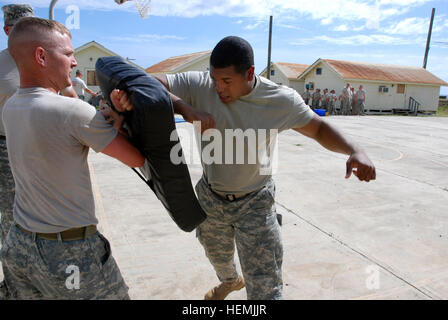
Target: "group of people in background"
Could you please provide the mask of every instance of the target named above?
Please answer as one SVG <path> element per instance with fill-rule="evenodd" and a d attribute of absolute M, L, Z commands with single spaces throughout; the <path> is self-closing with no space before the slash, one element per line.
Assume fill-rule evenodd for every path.
<path fill-rule="evenodd" d="M 308 105 L 313 109 L 324 109 L 328 115 L 364 115 L 366 92 L 361 84 L 356 92 L 354 87 L 351 87 L 348 82 L 339 95 L 337 95 L 334 89 L 330 91 L 328 89 L 324 89 L 322 94 L 320 89 L 316 89 L 312 94 L 308 87 L 302 95 L 302 97 L 307 105 Z"/>

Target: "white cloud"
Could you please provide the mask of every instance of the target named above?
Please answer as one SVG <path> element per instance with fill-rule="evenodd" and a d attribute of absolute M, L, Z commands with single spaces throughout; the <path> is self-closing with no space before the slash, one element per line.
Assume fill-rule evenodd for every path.
<path fill-rule="evenodd" d="M 413 7 L 418 7 L 432 0 L 299 0 L 290 1 L 280 0 L 193 0 L 189 1 L 181 0 L 151 0 L 150 15 L 159 16 L 168 16 L 191 17 L 217 15 L 239 18 L 250 18 L 256 21 L 245 28 L 251 30 L 258 27 L 260 19 L 266 20 L 269 15 L 274 15 L 276 21 L 281 21 L 285 25 L 292 25 L 288 22 L 309 17 L 320 22 L 323 26 L 327 26 L 337 23 L 341 26 L 333 28 L 337 31 L 359 31 L 363 29 L 385 31 L 389 34 L 411 34 L 416 31 L 418 35 L 428 31 L 424 18 L 410 18 L 388 26 L 384 26 L 388 19 L 394 19 L 406 13 Z M 62 8 L 75 4 L 82 10 L 114 10 L 137 11 L 132 0 L 118 6 L 113 0 L 59 0 L 55 8 Z M 27 2 L 36 7 L 47 7 L 50 1 L 34 0 L 27 0 Z M 438 17 L 438 23 L 448 29 L 448 20 Z M 20 3 L 24 0 L 9 0 L 10 3 Z M 239 20 L 235 23 L 241 24 L 243 20 Z"/>
<path fill-rule="evenodd" d="M 290 42 L 291 45 L 304 45 L 309 44 L 315 42 L 326 42 L 330 44 L 339 45 L 361 46 L 370 45 L 425 45 L 425 37 L 415 38 L 404 38 L 385 35 L 379 34 L 374 34 L 372 35 L 358 35 L 342 37 L 317 36 L 313 38 L 301 39 L 297 41 Z"/>
<path fill-rule="evenodd" d="M 343 31 L 347 31 L 350 29 L 346 26 L 348 25 L 340 25 L 333 29 L 335 31 L 340 31 L 345 32 Z"/>
<path fill-rule="evenodd" d="M 420 35 L 427 34 L 429 29 L 429 18 L 411 17 L 393 24 L 381 30 L 385 33 L 389 34 L 412 35 Z M 441 32 L 448 29 L 448 20 L 444 20 L 444 16 L 439 16 L 435 18 L 433 28 L 433 32 L 436 33 Z"/>
<path fill-rule="evenodd" d="M 304 28 L 297 26 L 288 24 L 280 23 L 276 23 L 274 20 L 274 26 L 277 27 L 289 29 L 300 30 L 305 30 Z"/>
<path fill-rule="evenodd" d="M 109 40 L 116 41 L 141 42 L 151 42 L 163 40 L 184 40 L 187 38 L 173 35 L 169 35 L 149 34 L 137 34 L 139 35 L 125 36 L 114 36 L 108 37 Z"/>
<path fill-rule="evenodd" d="M 296 0 L 292 1 L 278 0 L 196 0 L 192 1 L 178 0 L 167 1 L 163 0 L 151 0 L 150 15 L 163 16 L 171 16 L 194 17 L 202 15 L 219 15 L 233 17 L 264 18 L 272 14 L 278 17 L 290 17 L 309 16 L 316 20 L 320 20 L 322 24 L 330 24 L 338 20 L 362 20 L 371 27 L 376 27 L 378 23 L 390 17 L 402 14 L 408 11 L 410 7 L 421 5 L 432 0 L 311 0 Z M 75 4 L 81 9 L 114 10 L 136 10 L 131 0 L 119 6 L 112 0 L 59 0 L 55 8 L 60 8 Z M 50 1 L 34 0 L 27 0 L 27 2 L 36 7 L 47 7 Z M 24 0 L 9 0 L 10 3 L 20 3 Z"/>
<path fill-rule="evenodd" d="M 250 24 L 244 27 L 244 29 L 248 30 L 252 30 L 260 26 L 261 25 L 266 24 L 266 21 L 258 21 L 252 24 Z"/>

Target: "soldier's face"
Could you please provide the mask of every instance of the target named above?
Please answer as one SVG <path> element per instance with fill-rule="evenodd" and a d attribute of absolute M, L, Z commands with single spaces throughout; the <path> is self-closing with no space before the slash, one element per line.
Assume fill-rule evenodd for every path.
<path fill-rule="evenodd" d="M 53 42 L 54 44 L 51 48 L 47 50 L 49 58 L 48 61 L 48 72 L 52 75 L 51 80 L 54 88 L 59 91 L 71 85 L 70 74 L 73 68 L 77 66 L 77 63 L 74 57 L 74 52 L 70 37 L 67 35 L 56 32 L 54 32 L 55 37 Z"/>
<path fill-rule="evenodd" d="M 220 100 L 225 104 L 229 104 L 235 101 L 241 97 L 248 94 L 252 90 L 251 83 L 254 77 L 254 67 L 249 68 L 244 75 L 243 75 L 235 70 L 234 66 L 223 68 L 214 68 L 212 65 L 210 68 L 210 75 L 212 79 L 215 88 Z"/>

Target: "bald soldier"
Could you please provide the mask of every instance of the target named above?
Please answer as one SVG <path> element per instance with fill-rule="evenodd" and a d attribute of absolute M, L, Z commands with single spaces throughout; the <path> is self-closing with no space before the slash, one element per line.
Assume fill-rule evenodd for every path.
<path fill-rule="evenodd" d="M 9 152 L 9 159 L 16 187 L 13 215 L 14 220 L 0 253 L 3 262 L 9 273 L 8 289 L 12 299 L 129 299 L 128 288 L 111 253 L 110 245 L 106 238 L 97 231 L 97 221 L 87 158 L 89 148 L 115 158 L 131 167 L 141 167 L 145 159 L 131 143 L 105 120 L 104 116 L 83 100 L 60 96 L 57 93 L 71 84 L 70 73 L 77 64 L 71 41 L 71 35 L 66 27 L 55 21 L 31 17 L 20 19 L 11 31 L 8 41 L 8 48 L 17 65 L 20 76 L 20 88 L 5 104 L 2 115 Z M 117 91 L 111 94 L 112 103 L 117 103 Z"/>
<path fill-rule="evenodd" d="M 13 220 L 14 186 L 13 178 L 9 164 L 4 127 L 2 121 L 0 121 L 0 217 L 1 219 L 0 230 L 1 243 L 2 245 Z M 8 50 L 8 48 L 0 52 L 0 117 L 5 103 L 14 93 L 19 86 L 19 74 L 15 63 Z M 15 23 L 22 17 L 33 16 L 33 10 L 31 6 L 24 4 L 21 5 L 11 4 L 2 7 L 4 18 L 4 25 L 3 29 L 7 37 Z M 7 298 L 6 280 L 0 283 L 0 298 Z M 2 266 L 5 280 L 8 276 L 7 270 Z"/>

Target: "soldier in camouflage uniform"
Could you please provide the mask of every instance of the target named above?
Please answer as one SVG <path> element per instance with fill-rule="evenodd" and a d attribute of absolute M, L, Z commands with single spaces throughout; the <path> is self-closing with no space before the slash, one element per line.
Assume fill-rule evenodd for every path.
<path fill-rule="evenodd" d="M 9 164 L 4 128 L 1 120 L 1 116 L 4 104 L 14 93 L 19 86 L 19 74 L 15 63 L 9 53 L 8 49 L 4 49 L 0 54 L 0 221 L 0 244 L 3 244 L 4 241 L 13 221 L 14 185 L 13 178 Z M 31 6 L 24 4 L 20 5 L 14 4 L 2 6 L 4 18 L 4 33 L 8 36 L 15 23 L 22 17 L 33 16 L 33 10 Z M 0 299 L 8 295 L 5 282 L 0 283 Z M 5 280 L 8 276 L 8 272 L 4 266 L 2 267 Z"/>
<path fill-rule="evenodd" d="M 8 271 L 7 286 L 12 299 L 129 299 L 128 289 L 112 256 L 109 243 L 96 229 L 97 221 L 87 158 L 90 148 L 116 158 L 131 167 L 141 167 L 145 160 L 138 150 L 125 138 L 115 128 L 105 120 L 104 116 L 87 103 L 80 100 L 59 96 L 58 92 L 70 85 L 70 71 L 77 65 L 71 41 L 71 35 L 67 28 L 58 22 L 32 17 L 26 17 L 17 22 L 9 35 L 8 48 L 18 67 L 20 78 L 20 89 L 4 104 L 3 115 L 11 168 L 16 186 L 13 212 L 14 222 L 0 251 L 2 262 Z M 110 97 L 115 103 L 119 96 L 115 91 Z"/>
<path fill-rule="evenodd" d="M 359 179 L 368 181 L 375 178 L 373 165 L 362 150 L 342 137 L 334 128 L 322 120 L 306 105 L 300 95 L 293 89 L 277 85 L 255 74 L 253 51 L 249 43 L 242 38 L 231 36 L 223 39 L 216 45 L 211 54 L 209 72 L 191 72 L 155 76 L 171 93 L 175 112 L 182 115 L 188 122 L 201 121 L 201 130 L 195 131 L 199 136 L 206 130 L 215 137 L 220 135 L 222 143 L 214 149 L 215 155 L 222 150 L 222 158 L 212 162 L 205 152 L 211 139 L 201 139 L 201 156 L 203 175 L 196 187 L 198 198 L 207 215 L 207 219 L 197 228 L 197 236 L 221 283 L 209 290 L 203 297 L 207 300 L 222 300 L 233 291 L 246 287 L 247 299 L 282 299 L 282 264 L 283 254 L 279 222 L 275 207 L 275 189 L 270 170 L 261 170 L 263 166 L 259 156 L 253 164 L 245 154 L 243 163 L 235 162 L 236 154 L 229 155 L 227 145 L 229 138 L 233 149 L 235 136 L 226 134 L 230 131 L 264 130 L 268 128 L 280 132 L 291 128 L 316 140 L 328 148 L 350 155 L 347 165 L 347 179 L 350 175 L 353 167 L 359 167 Z M 245 150 L 259 150 L 275 142 L 271 137 L 265 141 L 253 141 L 254 145 L 247 139 L 241 140 Z M 243 277 L 238 274 L 234 260 L 235 244 L 239 255 Z M 131 110 L 133 105 L 124 107 L 116 106 L 120 111 Z"/>
<path fill-rule="evenodd" d="M 364 90 L 362 85 L 361 84 L 358 90 L 355 95 L 355 105 L 356 115 L 364 115 L 365 113 L 364 111 L 365 107 L 366 91 Z"/>
<path fill-rule="evenodd" d="M 351 101 L 352 101 L 350 84 L 348 83 L 347 82 L 346 87 L 344 87 L 342 91 L 341 110 L 341 115 L 349 115 L 351 112 Z"/>
<path fill-rule="evenodd" d="M 306 90 L 302 96 L 303 99 L 306 105 L 309 105 L 309 101 L 311 96 L 311 94 L 308 87 L 307 89 L 306 87 Z"/>

